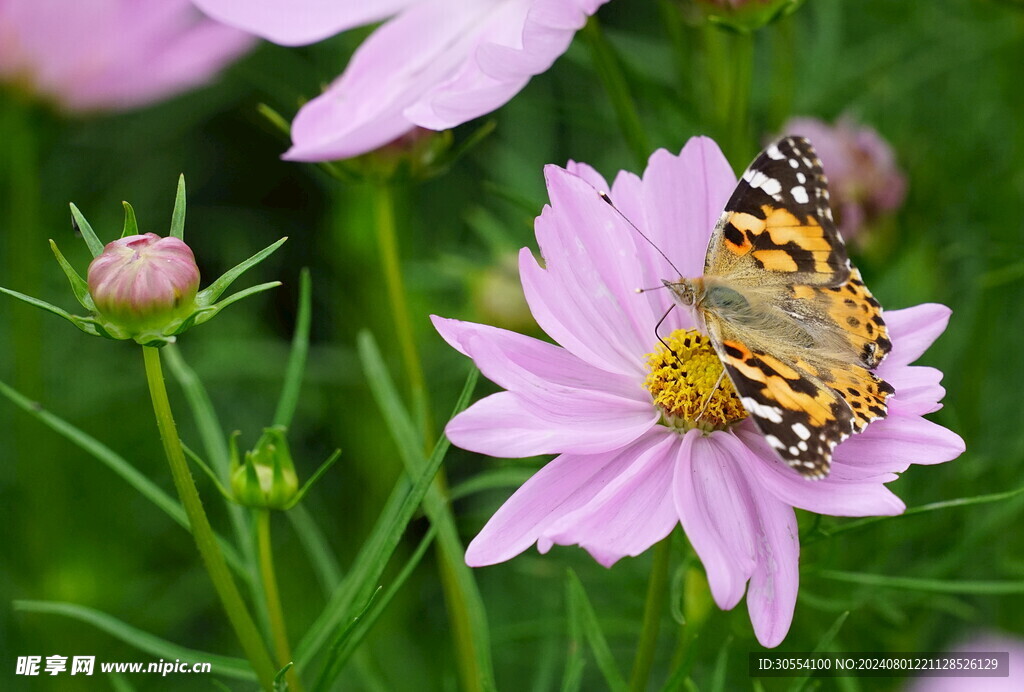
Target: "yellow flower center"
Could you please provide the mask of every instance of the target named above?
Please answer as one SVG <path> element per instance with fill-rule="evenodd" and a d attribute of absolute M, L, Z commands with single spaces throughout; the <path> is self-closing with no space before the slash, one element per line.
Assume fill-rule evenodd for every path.
<path fill-rule="evenodd" d="M 682 431 L 698 428 L 706 432 L 725 429 L 748 416 L 729 378 L 723 375 L 723 367 L 708 338 L 694 330 L 677 330 L 664 340 L 669 345 L 659 344 L 655 351 L 647 355 L 647 364 L 650 371 L 643 384 L 652 394 L 654 402 L 662 412 L 661 424 Z"/>

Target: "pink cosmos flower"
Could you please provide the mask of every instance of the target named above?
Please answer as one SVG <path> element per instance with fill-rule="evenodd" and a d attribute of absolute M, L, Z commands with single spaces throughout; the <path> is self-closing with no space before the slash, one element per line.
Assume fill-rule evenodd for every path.
<path fill-rule="evenodd" d="M 896 162 L 892 148 L 874 129 L 858 124 L 850 117 L 842 117 L 833 126 L 814 118 L 800 117 L 790 119 L 782 128 L 783 133 L 804 136 L 813 142 L 829 181 L 833 209 L 841 234 L 848 240 L 879 217 L 899 207 L 906 196 L 906 179 Z"/>
<path fill-rule="evenodd" d="M 474 360 L 485 376 L 507 390 L 484 398 L 453 419 L 445 431 L 455 445 L 501 458 L 558 453 L 502 506 L 467 548 L 466 561 L 475 567 L 507 561 L 535 543 L 545 553 L 554 545 L 581 545 L 603 566 L 644 552 L 680 523 L 705 567 L 713 597 L 722 609 L 732 609 L 745 594 L 756 636 L 766 647 L 779 644 L 789 629 L 798 589 L 798 534 L 794 507 L 837 516 L 896 515 L 906 506 L 884 486 L 912 464 L 932 464 L 956 458 L 965 448 L 960 436 L 921 417 L 941 407 L 940 371 L 910 364 L 944 331 L 950 310 L 931 303 L 885 313 L 894 348 L 877 372 L 898 392 L 890 399 L 889 416 L 837 446 L 828 478 L 810 482 L 781 462 L 749 420 L 683 430 L 667 425 L 648 388 L 650 354 L 659 351 L 654 328 L 670 304 L 665 290 L 636 294 L 635 288 L 678 277 L 668 264 L 596 191 L 609 189 L 599 174 L 584 164 L 570 163 L 567 170 L 551 165 L 545 171 L 550 200 L 534 225 L 545 266 L 525 247 L 520 253 L 520 272 L 526 298 L 539 325 L 559 346 L 493 327 L 433 316 L 434 325 L 449 344 Z M 701 275 L 709 235 L 737 181 L 725 158 L 712 140 L 694 137 L 676 157 L 661 149 L 652 156 L 643 178 L 621 171 L 610 190 L 618 209 L 649 236 L 687 277 Z M 722 367 L 703 338 L 680 330 L 694 329 L 693 317 L 680 308 L 671 312 L 658 333 L 699 343 L 681 366 L 705 384 L 694 393 L 699 403 Z"/>
<path fill-rule="evenodd" d="M 185 0 L 0 0 L 0 82 L 11 82 L 71 112 L 130 109 L 148 104 L 209 81 L 219 70 L 251 48 L 255 41 L 243 32 L 204 18 Z"/>
<path fill-rule="evenodd" d="M 193 0 L 202 9 L 217 19 L 285 45 L 310 43 L 351 27 L 391 17 L 359 47 L 341 76 L 323 94 L 303 106 L 292 124 L 293 145 L 283 158 L 302 161 L 320 161 L 353 157 L 380 147 L 418 126 L 434 130 L 448 129 L 497 109 L 521 90 L 532 76 L 545 72 L 568 47 L 576 31 L 606 0 L 385 0 L 375 3 L 338 2 L 334 0 Z"/>

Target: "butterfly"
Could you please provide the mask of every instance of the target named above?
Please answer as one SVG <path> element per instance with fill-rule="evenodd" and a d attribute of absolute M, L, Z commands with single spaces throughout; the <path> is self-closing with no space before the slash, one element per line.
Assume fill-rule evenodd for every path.
<path fill-rule="evenodd" d="M 702 277 L 663 281 L 677 303 L 693 308 L 705 327 L 714 348 L 745 409 L 778 456 L 807 478 L 824 478 L 829 472 L 833 450 L 840 442 L 886 414 L 886 401 L 895 389 L 872 372 L 892 348 L 880 306 L 865 285 L 858 270 L 852 266 L 830 210 L 827 183 L 821 163 L 808 139 L 789 135 L 770 144 L 745 171 L 711 234 Z"/>

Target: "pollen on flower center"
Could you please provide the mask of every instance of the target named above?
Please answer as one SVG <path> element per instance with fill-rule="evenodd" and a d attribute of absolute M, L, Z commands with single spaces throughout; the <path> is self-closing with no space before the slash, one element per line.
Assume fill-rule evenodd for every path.
<path fill-rule="evenodd" d="M 662 424 L 683 431 L 698 428 L 705 431 L 721 430 L 744 419 L 747 415 L 728 377 L 722 377 L 723 367 L 708 338 L 696 331 L 679 329 L 664 339 L 670 348 L 660 343 L 655 351 L 647 356 L 649 372 L 643 385 L 651 392 L 654 402 L 662 412 Z"/>

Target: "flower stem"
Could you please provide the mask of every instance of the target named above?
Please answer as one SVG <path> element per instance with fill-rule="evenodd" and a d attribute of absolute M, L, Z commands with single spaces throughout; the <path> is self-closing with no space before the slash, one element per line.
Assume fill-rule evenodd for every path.
<path fill-rule="evenodd" d="M 595 16 L 590 16 L 582 32 L 587 42 L 596 71 L 608 94 L 616 114 L 618 123 L 628 146 L 640 167 L 644 167 L 651 152 L 646 132 L 643 127 L 625 75 L 615 51 L 607 40 Z"/>
<path fill-rule="evenodd" d="M 421 419 L 425 441 L 428 445 L 432 443 L 429 404 L 424 375 L 415 341 L 406 298 L 406 291 L 400 265 L 395 216 L 394 190 L 388 183 L 380 183 L 375 186 L 374 203 L 377 237 L 390 306 L 407 378 L 412 393 L 414 410 Z"/>
<path fill-rule="evenodd" d="M 671 535 L 655 544 L 651 571 L 648 583 L 641 634 L 634 660 L 629 686 L 630 692 L 641 692 L 646 689 L 655 653 L 660 623 L 667 604 L 669 571 L 671 554 Z"/>
<path fill-rule="evenodd" d="M 266 691 L 273 688 L 275 669 L 258 630 L 233 580 L 208 519 L 186 461 L 170 407 L 161 366 L 159 349 L 151 347 L 143 347 L 146 374 L 157 424 L 176 488 L 187 516 L 198 550 L 230 621 L 261 684 Z"/>
<path fill-rule="evenodd" d="M 282 607 L 275 574 L 271 539 L 270 520 L 271 512 L 265 508 L 256 511 L 257 542 L 262 583 L 268 612 L 278 666 L 280 668 L 293 661 Z M 288 689 L 292 692 L 302 692 L 302 686 L 294 665 L 286 674 Z"/>
<path fill-rule="evenodd" d="M 708 74 L 711 86 L 710 93 L 711 119 L 715 134 L 731 163 L 737 168 L 746 165 L 753 153 L 749 107 L 753 76 L 754 38 L 752 34 L 736 32 L 710 23 L 704 27 L 704 43 L 708 64 Z"/>
<path fill-rule="evenodd" d="M 478 622 L 472 614 L 482 612 L 476 585 L 463 562 L 463 550 L 449 505 L 447 483 L 442 468 L 435 478 L 423 506 L 431 523 L 439 527 L 439 536 L 435 547 L 447 612 L 450 623 L 462 689 L 472 692 L 490 687 L 492 674 L 489 668 L 489 650 L 482 643 L 478 652 L 478 642 L 486 641 L 486 622 Z M 425 450 L 429 455 L 435 440 L 431 423 L 429 397 L 405 299 L 406 292 L 400 267 L 394 206 L 394 189 L 386 183 L 378 183 L 375 190 L 374 201 L 378 241 L 391 308 L 416 411 L 422 416 Z M 479 606 L 474 610 L 470 608 L 471 601 Z"/>

